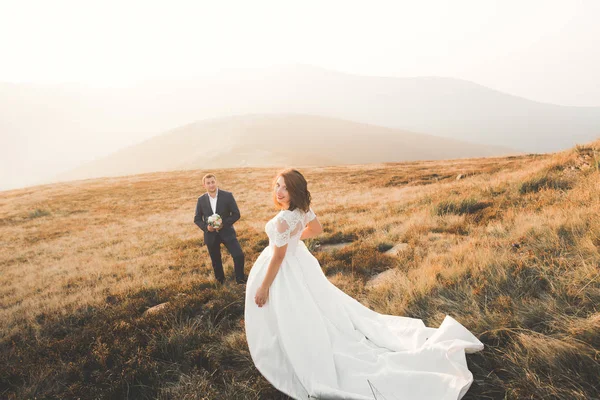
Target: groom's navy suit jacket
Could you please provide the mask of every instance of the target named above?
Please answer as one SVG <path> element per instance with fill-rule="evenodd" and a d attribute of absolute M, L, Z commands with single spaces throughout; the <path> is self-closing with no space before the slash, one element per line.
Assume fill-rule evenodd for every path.
<path fill-rule="evenodd" d="M 210 203 L 208 192 L 198 198 L 194 220 L 194 223 L 204 231 L 204 240 L 207 245 L 213 244 L 219 235 L 224 243 L 236 238 L 236 233 L 232 225 L 240 218 L 240 212 L 232 193 L 219 189 L 218 194 L 216 208 L 216 214 L 220 215 L 223 222 L 223 226 L 219 232 L 214 231 L 210 232 L 207 228 L 207 220 L 213 213 Z"/>

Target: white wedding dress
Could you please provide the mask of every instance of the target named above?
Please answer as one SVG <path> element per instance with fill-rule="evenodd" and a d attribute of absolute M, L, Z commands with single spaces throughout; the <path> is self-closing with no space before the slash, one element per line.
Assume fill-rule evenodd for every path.
<path fill-rule="evenodd" d="M 465 353 L 483 350 L 483 344 L 463 326 L 447 315 L 439 328 L 428 328 L 418 319 L 376 313 L 344 293 L 331 283 L 323 273 L 318 262 L 299 239 L 305 226 L 315 216 L 311 209 L 309 214 L 297 209 L 282 211 L 265 225 L 270 245 L 259 255 L 248 276 L 245 299 L 245 329 L 251 356 L 258 370 L 277 389 L 296 399 L 427 400 L 454 400 L 462 398 L 471 385 L 473 378 L 467 367 Z M 267 302 L 262 308 L 256 305 L 254 297 L 264 278 L 275 246 L 281 247 L 288 244 L 286 255 L 270 288 Z"/>

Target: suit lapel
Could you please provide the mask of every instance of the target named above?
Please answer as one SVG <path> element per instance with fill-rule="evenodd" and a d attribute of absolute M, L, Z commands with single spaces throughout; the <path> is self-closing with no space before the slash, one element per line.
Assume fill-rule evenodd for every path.
<path fill-rule="evenodd" d="M 215 212 L 221 216 L 223 216 L 222 213 L 224 200 L 223 193 L 219 193 L 219 194 L 217 197 L 217 201 L 215 209 L 216 209 Z"/>
<path fill-rule="evenodd" d="M 209 216 L 212 215 L 212 209 L 210 203 L 209 195 L 207 193 L 203 196 L 205 197 L 204 204 L 205 202 L 206 218 L 208 219 Z"/>

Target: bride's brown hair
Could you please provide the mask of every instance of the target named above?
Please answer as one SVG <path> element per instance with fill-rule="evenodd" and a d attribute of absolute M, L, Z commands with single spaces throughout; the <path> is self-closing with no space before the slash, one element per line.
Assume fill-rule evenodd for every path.
<path fill-rule="evenodd" d="M 292 211 L 298 208 L 306 212 L 309 212 L 311 200 L 311 195 L 307 187 L 307 182 L 303 175 L 298 171 L 294 169 L 285 169 L 277 174 L 273 182 L 272 188 L 274 188 L 279 177 L 283 177 L 290 199 L 289 211 Z M 277 207 L 282 206 L 278 203 L 275 191 L 273 189 L 273 201 Z"/>

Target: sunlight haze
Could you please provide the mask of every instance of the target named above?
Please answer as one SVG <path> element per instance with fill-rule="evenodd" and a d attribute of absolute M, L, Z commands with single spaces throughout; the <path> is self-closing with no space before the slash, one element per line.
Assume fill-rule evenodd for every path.
<path fill-rule="evenodd" d="M 600 106 L 600 56 L 596 44 L 600 36 L 600 3 L 595 1 L 460 1 L 381 1 L 377 2 L 317 1 L 289 2 L 276 1 L 232 2 L 175 1 L 171 2 L 123 1 L 3 1 L 0 6 L 0 46 L 3 60 L 0 64 L 0 81 L 47 83 L 73 82 L 98 86 L 117 86 L 157 79 L 189 78 L 226 68 L 264 67 L 279 64 L 302 63 L 358 74 L 407 77 L 416 76 L 441 76 L 465 79 L 529 99 L 565 105 Z"/>
<path fill-rule="evenodd" d="M 600 2 L 591 0 L 571 1 L 345 1 L 219 1 L 0 1 L 0 190 L 52 182 L 91 162 L 110 159 L 117 152 L 204 119 L 232 117 L 247 114 L 289 114 L 314 115 L 455 140 L 481 149 L 500 146 L 522 152 L 558 151 L 600 137 L 600 52 L 596 51 L 600 32 Z M 155 165 L 166 164 L 180 155 L 167 155 Z"/>

